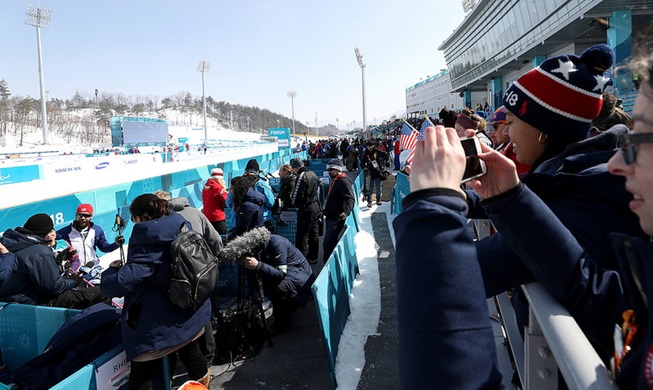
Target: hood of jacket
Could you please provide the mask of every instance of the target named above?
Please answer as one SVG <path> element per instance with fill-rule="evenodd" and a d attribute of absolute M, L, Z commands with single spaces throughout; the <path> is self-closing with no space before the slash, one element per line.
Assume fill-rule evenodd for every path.
<path fill-rule="evenodd" d="M 253 188 L 249 188 L 247 192 L 243 195 L 243 199 L 242 203 L 249 202 L 256 204 L 260 206 L 264 204 L 266 200 L 266 199 L 265 195 L 259 192 Z"/>
<path fill-rule="evenodd" d="M 45 244 L 45 241 L 41 238 L 35 235 L 30 231 L 21 227 L 17 227 L 16 229 L 9 229 L 5 231 L 2 237 L 2 243 L 9 251 L 14 253 L 31 246 L 38 244 Z"/>
<path fill-rule="evenodd" d="M 172 241 L 176 238 L 180 231 L 182 226 L 188 222 L 177 212 L 171 212 L 171 214 L 162 216 L 161 218 L 150 220 L 135 224 L 133 228 L 129 243 L 130 246 L 135 245 L 146 246 L 144 247 L 163 246 L 168 247 Z"/>
<path fill-rule="evenodd" d="M 186 207 L 190 207 L 190 203 L 186 197 L 178 197 L 170 200 L 169 203 L 171 209 L 177 212 L 183 210 L 185 206 Z"/>
<path fill-rule="evenodd" d="M 602 134 L 571 144 L 560 154 L 542 163 L 535 171 L 524 176 L 521 180 L 544 200 L 551 197 L 564 196 L 569 193 L 586 193 L 588 201 L 592 199 L 601 198 L 610 199 L 611 202 L 627 203 L 632 197 L 624 188 L 624 178 L 610 174 L 607 168 L 607 162 L 616 152 L 618 136 L 628 131 L 627 127 L 623 125 L 616 125 Z"/>

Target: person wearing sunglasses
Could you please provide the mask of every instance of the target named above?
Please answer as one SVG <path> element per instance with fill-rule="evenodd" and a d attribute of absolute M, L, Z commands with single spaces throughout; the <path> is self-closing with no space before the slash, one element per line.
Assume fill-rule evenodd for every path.
<path fill-rule="evenodd" d="M 76 210 L 75 217 L 71 224 L 62 228 L 57 231 L 57 239 L 64 239 L 77 253 L 77 257 L 71 261 L 71 268 L 74 272 L 79 266 L 87 264 L 92 261 L 95 265 L 99 264 L 97 249 L 105 253 L 109 253 L 120 247 L 125 242 L 124 237 L 120 235 L 115 238 L 114 243 L 108 242 L 104 230 L 98 225 L 92 222 L 93 212 L 93 207 L 89 204 L 80 204 Z"/>
<path fill-rule="evenodd" d="M 514 163 L 501 154 L 487 148 L 478 156 L 486 162 L 488 174 L 468 183 L 484 198 L 483 207 L 505 240 L 542 285 L 569 310 L 594 345 L 609 349 L 607 363 L 619 388 L 650 388 L 653 382 L 650 362 L 653 356 L 653 328 L 649 325 L 653 315 L 653 244 L 650 239 L 653 234 L 653 77 L 653 55 L 649 53 L 639 71 L 646 75 L 632 112 L 634 131 L 619 135 L 619 148 L 612 153 L 605 167 L 628 193 L 628 217 L 635 216 L 645 236 L 603 233 L 596 237 L 609 244 L 605 250 L 613 260 L 614 268 L 603 266 L 573 233 L 552 207 L 519 178 Z M 399 351 L 399 373 L 401 388 L 424 388 L 436 383 L 443 388 L 502 388 L 502 379 L 497 366 L 494 338 L 487 310 L 485 287 L 488 283 L 477 260 L 480 253 L 472 240 L 467 223 L 468 202 L 458 185 L 464 171 L 465 155 L 454 129 L 427 128 L 423 142 L 417 143 L 411 178 L 411 193 L 405 198 L 402 212 L 394 221 L 396 239 Z M 584 223 L 596 223 L 592 215 L 583 217 Z"/>

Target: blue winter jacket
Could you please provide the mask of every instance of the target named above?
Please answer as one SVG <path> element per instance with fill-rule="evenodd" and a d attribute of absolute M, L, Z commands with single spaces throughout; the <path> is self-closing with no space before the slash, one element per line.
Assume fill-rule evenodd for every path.
<path fill-rule="evenodd" d="M 16 256 L 15 264 L 8 278 L 0 288 L 0 301 L 37 305 L 45 304 L 60 294 L 75 287 L 77 283 L 71 279 L 64 278 L 60 275 L 53 251 L 40 237 L 34 235 L 28 230 L 21 228 L 14 229 L 7 229 L 0 240 L 5 247 Z"/>
<path fill-rule="evenodd" d="M 409 194 L 403 201 L 403 211 L 393 222 L 396 240 L 397 297 L 399 349 L 398 360 L 400 389 L 489 389 L 501 387 L 501 376 L 498 370 L 494 342 L 479 265 L 476 256 L 476 251 L 466 219 L 467 205 L 460 195 L 451 190 L 424 190 Z"/>
<path fill-rule="evenodd" d="M 264 222 L 270 221 L 272 218 L 272 212 L 271 210 L 274 205 L 275 197 L 271 187 L 268 181 L 264 178 L 259 178 L 259 180 L 255 183 L 254 188 L 260 193 L 264 196 L 264 201 L 262 204 L 263 209 L 263 213 L 262 217 Z M 229 193 L 225 202 L 227 207 L 233 208 L 233 203 L 232 192 Z"/>
<path fill-rule="evenodd" d="M 259 271 L 261 273 L 263 286 L 266 295 L 270 295 L 282 281 L 287 285 L 288 289 L 291 293 L 292 298 L 303 306 L 311 292 L 310 288 L 315 279 L 312 269 L 306 258 L 289 240 L 284 237 L 272 234 L 264 247 L 259 259 L 260 266 Z M 281 270 L 285 267 L 285 271 Z"/>
<path fill-rule="evenodd" d="M 0 254 L 0 289 L 6 281 L 8 281 L 11 276 L 14 267 L 16 263 L 16 258 L 15 254 L 9 252 L 5 254 Z"/>
<path fill-rule="evenodd" d="M 523 178 L 524 184 L 542 199 L 598 265 L 612 269 L 619 269 L 607 238 L 610 233 L 618 233 L 630 236 L 644 237 L 637 218 L 627 207 L 633 196 L 625 190 L 624 178 L 610 174 L 607 170 L 607 161 L 614 155 L 618 135 L 629 130 L 624 126 L 618 125 L 600 135 L 568 146 L 566 150 L 556 157 L 545 162 Z M 519 258 L 506 242 L 505 232 L 498 229 L 499 233 L 478 242 L 479 260 L 484 278 L 487 297 L 492 296 L 520 285 L 535 280 L 533 273 Z M 480 197 L 474 191 L 466 191 L 471 209 L 468 218 L 487 218 Z M 564 287 L 564 281 L 550 283 L 554 290 L 550 292 L 560 300 L 561 295 L 555 293 L 557 286 Z M 522 218 L 529 220 L 531 215 L 523 214 Z"/>
<path fill-rule="evenodd" d="M 127 263 L 119 269 L 111 267 L 102 273 L 101 288 L 103 295 L 113 297 L 124 296 L 124 306 L 122 314 L 122 336 L 129 361 L 144 353 L 178 345 L 192 338 L 206 325 L 210 318 L 211 304 L 209 299 L 196 311 L 180 309 L 171 304 L 168 293 L 163 290 L 169 286 L 170 272 L 170 245 L 180 232 L 182 225 L 189 225 L 187 221 L 179 214 L 173 212 L 160 218 L 135 224 L 129 242 Z"/>
<path fill-rule="evenodd" d="M 502 388 L 496 365 L 495 346 L 491 331 L 476 253 L 466 221 L 467 205 L 454 190 L 432 189 L 412 193 L 404 200 L 403 211 L 394 221 L 397 244 L 397 277 L 400 385 L 405 389 L 437 387 L 446 388 Z M 537 279 L 550 290 L 552 281 L 566 282 L 566 305 L 574 317 L 587 320 L 581 326 L 590 340 L 606 340 L 603 346 L 613 352 L 612 338 L 615 326 L 622 324 L 621 312 L 632 308 L 639 323 L 639 333 L 615 380 L 621 388 L 648 389 L 653 373 L 649 362 L 653 357 L 653 330 L 649 323 L 653 313 L 647 302 L 653 302 L 653 245 L 645 240 L 617 235 L 605 236 L 604 240 L 614 245 L 613 257 L 619 271 L 599 267 L 570 232 L 541 200 L 525 186 L 520 186 L 488 201 L 486 209 L 494 224 L 503 231 L 507 241 L 536 274 Z"/>
<path fill-rule="evenodd" d="M 235 227 L 232 233 L 229 234 L 231 238 L 242 234 L 254 228 L 263 226 L 263 206 L 265 202 L 265 197 L 266 196 L 250 187 L 243 197 L 242 202 L 235 213 Z"/>

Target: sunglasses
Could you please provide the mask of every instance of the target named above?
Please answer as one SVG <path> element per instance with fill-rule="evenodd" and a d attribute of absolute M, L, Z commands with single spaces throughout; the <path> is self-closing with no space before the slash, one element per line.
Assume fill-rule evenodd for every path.
<path fill-rule="evenodd" d="M 653 143 L 653 133 L 643 133 L 639 134 L 631 133 L 625 133 L 620 136 L 618 142 L 618 146 L 621 150 L 624 161 L 626 165 L 630 165 L 634 163 L 636 159 L 638 150 L 638 145 L 644 143 Z"/>
<path fill-rule="evenodd" d="M 89 219 L 93 216 L 90 214 L 83 214 L 79 213 L 81 214 L 77 214 L 77 217 L 88 219 Z"/>

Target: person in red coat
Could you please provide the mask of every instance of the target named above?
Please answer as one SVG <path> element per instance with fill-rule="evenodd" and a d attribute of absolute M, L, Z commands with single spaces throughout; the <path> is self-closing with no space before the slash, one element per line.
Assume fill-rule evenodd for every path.
<path fill-rule="evenodd" d="M 202 192 L 203 210 L 204 215 L 206 216 L 218 233 L 222 235 L 226 234 L 226 218 L 224 210 L 226 205 L 226 201 L 228 193 L 221 168 L 214 168 L 211 172 L 211 176 L 205 184 Z"/>

